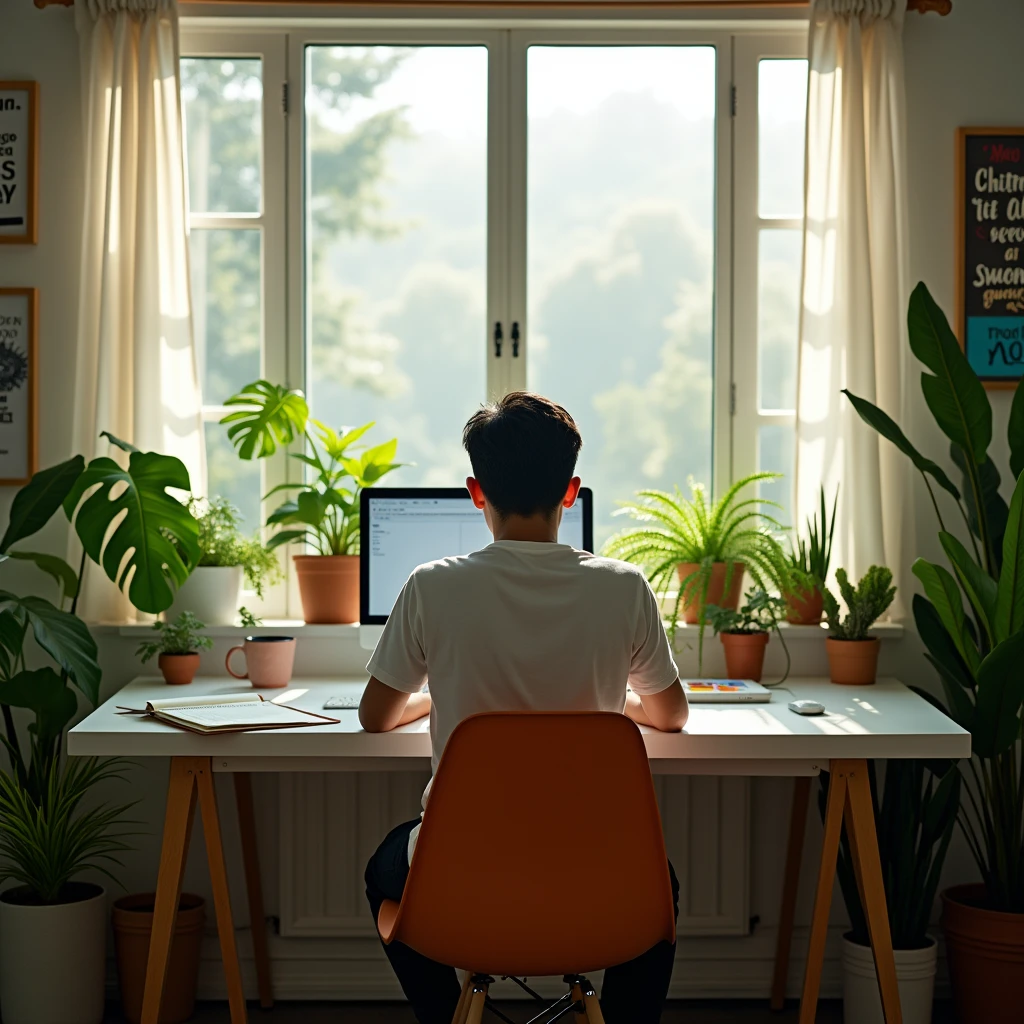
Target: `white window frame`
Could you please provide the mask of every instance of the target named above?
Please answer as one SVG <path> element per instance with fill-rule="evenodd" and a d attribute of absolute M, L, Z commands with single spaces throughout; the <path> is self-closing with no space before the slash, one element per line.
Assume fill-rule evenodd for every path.
<path fill-rule="evenodd" d="M 732 249 L 735 294 L 733 347 L 735 352 L 732 401 L 734 410 L 732 480 L 757 471 L 758 428 L 767 425 L 795 426 L 795 410 L 759 409 L 758 324 L 758 260 L 760 231 L 767 229 L 803 229 L 803 217 L 762 217 L 759 212 L 758 70 L 761 59 L 807 58 L 806 37 L 788 32 L 736 35 L 734 43 L 734 79 L 736 88 L 733 124 L 735 139 L 735 156 L 733 185 L 734 205 L 734 229 Z M 795 480 L 788 479 L 791 497 L 795 492 Z"/>
<path fill-rule="evenodd" d="M 484 339 L 487 398 L 526 386 L 529 345 L 526 286 L 527 164 L 526 54 L 530 45 L 708 45 L 716 47 L 716 111 L 713 372 L 713 489 L 719 495 L 732 480 L 755 470 L 757 427 L 766 422 L 793 422 L 793 412 L 760 412 L 757 403 L 757 241 L 761 227 L 801 227 L 803 221 L 759 218 L 757 208 L 757 69 L 760 58 L 806 56 L 806 28 L 801 22 L 753 29 L 731 26 L 602 23 L 573 29 L 520 21 L 505 27 L 495 19 L 444 23 L 391 19 L 372 23 L 319 21 L 264 23 L 242 33 L 220 20 L 209 28 L 196 17 L 182 30 L 182 56 L 257 56 L 263 59 L 263 208 L 259 215 L 191 215 L 192 227 L 259 227 L 263 234 L 263 376 L 303 389 L 310 375 L 306 335 L 304 205 L 305 48 L 309 45 L 485 45 L 488 49 L 487 315 Z M 290 557 L 287 561 L 288 585 L 275 588 L 257 612 L 269 617 L 302 618 Z M 282 455 L 264 463 L 263 491 L 298 474 Z M 512 359 L 508 335 L 513 321 L 520 327 L 520 359 Z M 494 356 L 494 323 L 501 323 L 505 341 L 502 358 Z M 204 406 L 205 422 L 215 425 L 223 410 Z"/>

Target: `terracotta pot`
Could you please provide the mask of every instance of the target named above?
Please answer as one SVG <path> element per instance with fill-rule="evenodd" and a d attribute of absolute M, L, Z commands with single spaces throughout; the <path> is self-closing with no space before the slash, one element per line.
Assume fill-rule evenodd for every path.
<path fill-rule="evenodd" d="M 764 657 L 770 636 L 766 633 L 747 634 L 723 632 L 720 637 L 724 649 L 727 673 L 731 679 L 747 679 L 758 682 L 762 679 Z"/>
<path fill-rule="evenodd" d="M 295 555 L 294 560 L 297 572 L 304 619 L 306 623 L 336 624 L 358 622 L 360 615 L 360 558 L 354 555 L 323 556 L 313 555 Z"/>
<path fill-rule="evenodd" d="M 200 658 L 197 652 L 182 654 L 170 654 L 164 653 L 159 655 L 158 664 L 166 683 L 172 685 L 182 685 L 191 683 L 198 671 L 200 663 Z"/>
<path fill-rule="evenodd" d="M 742 593 L 742 585 L 745 568 L 743 563 L 737 562 L 733 564 L 728 593 L 725 592 L 726 562 L 713 563 L 707 594 L 706 604 L 737 610 Z M 683 621 L 692 624 L 698 622 L 700 609 L 700 589 L 697 581 L 695 580 L 686 586 L 680 608 Z M 681 582 L 699 569 L 699 563 L 680 563 L 677 568 L 678 575 Z"/>
<path fill-rule="evenodd" d="M 844 640 L 828 637 L 825 642 L 829 662 L 831 682 L 835 684 L 852 685 L 868 685 L 875 684 L 880 643 L 876 637 L 863 640 Z"/>
<path fill-rule="evenodd" d="M 180 897 L 159 1016 L 159 1024 L 177 1024 L 190 1018 L 194 1012 L 201 948 L 205 919 L 205 901 L 198 895 L 183 893 Z M 122 1012 L 127 1021 L 137 1024 L 141 1018 L 143 995 L 153 918 L 154 892 L 124 896 L 114 903 L 112 915 Z"/>
<path fill-rule="evenodd" d="M 796 625 L 818 625 L 821 621 L 823 609 L 823 595 L 821 589 L 816 587 L 796 591 L 786 595 L 787 605 L 787 622 Z"/>
<path fill-rule="evenodd" d="M 1009 913 L 984 909 L 987 901 L 985 887 L 980 884 L 954 886 L 942 893 L 942 924 L 946 939 L 946 954 L 958 1024 L 987 1024 L 1024 1020 L 1024 913 Z"/>

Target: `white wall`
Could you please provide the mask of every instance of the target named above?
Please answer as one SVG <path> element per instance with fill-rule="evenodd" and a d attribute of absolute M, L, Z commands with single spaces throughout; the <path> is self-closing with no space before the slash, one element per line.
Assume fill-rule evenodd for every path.
<path fill-rule="evenodd" d="M 39 286 L 41 299 L 40 350 L 40 459 L 43 466 L 66 457 L 81 444 L 71 437 L 82 176 L 78 58 L 73 12 L 64 8 L 35 9 L 27 0 L 5 0 L 0 18 L 0 74 L 4 79 L 32 78 L 41 84 L 40 243 L 35 247 L 0 246 L 0 285 Z M 1024 5 L 1014 0 L 956 0 L 950 17 L 907 15 L 906 41 L 912 280 L 924 279 L 942 306 L 952 315 L 954 300 L 953 146 L 956 126 L 1019 123 L 1024 119 L 1024 62 L 1020 61 L 1019 40 L 1024 34 Z M 755 986 L 767 983 L 773 929 L 776 919 L 790 788 L 786 780 L 757 780 L 753 788 L 751 912 L 761 920 L 750 940 L 719 940 L 713 945 L 723 955 L 750 959 Z M 133 793 L 143 799 L 139 809 L 147 830 L 123 877 L 130 890 L 153 885 L 166 766 L 148 765 L 135 769 Z M 257 785 L 269 913 L 276 909 L 276 805 L 271 779 L 260 779 Z M 885 649 L 882 667 L 914 683 L 931 681 L 913 635 Z M 101 637 L 105 672 L 104 695 L 121 686 L 134 671 L 130 640 Z M 916 384 L 908 432 L 922 450 L 942 461 L 945 448 L 931 423 Z M 914 554 L 936 554 L 933 515 L 924 490 L 918 485 L 914 503 Z M 798 924 L 809 920 L 812 871 L 819 836 L 812 814 Z M 992 449 L 998 463 L 1006 464 L 1005 424 L 1010 395 L 993 393 L 998 438 Z M 201 855 L 192 857 L 185 886 L 206 891 Z M 311 658 L 341 657 L 350 668 L 358 665 L 360 651 L 347 647 L 342 651 L 308 651 Z M 967 878 L 974 872 L 960 850 L 950 860 L 948 876 Z M 9 562 L 0 569 L 0 587 L 19 585 L 19 579 Z M 44 540 L 58 552 L 64 544 L 59 523 Z M 289 957 L 319 957 L 307 941 Z M 5 517 L 12 491 L 0 490 L 0 522 Z"/>

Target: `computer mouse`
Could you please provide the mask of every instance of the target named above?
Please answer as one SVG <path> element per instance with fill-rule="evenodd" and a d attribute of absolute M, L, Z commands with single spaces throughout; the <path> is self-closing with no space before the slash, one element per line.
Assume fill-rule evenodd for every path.
<path fill-rule="evenodd" d="M 791 711 L 801 715 L 817 715 L 825 712 L 825 706 L 815 700 L 804 699 L 789 702 L 788 706 Z"/>

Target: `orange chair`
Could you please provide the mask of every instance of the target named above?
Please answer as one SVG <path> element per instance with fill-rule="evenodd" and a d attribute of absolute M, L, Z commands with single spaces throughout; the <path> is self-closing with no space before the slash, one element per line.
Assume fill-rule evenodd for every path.
<path fill-rule="evenodd" d="M 468 972 L 453 1024 L 479 1024 L 493 975 L 512 977 L 563 975 L 571 990 L 560 1000 L 580 1024 L 604 1024 L 596 995 L 585 974 L 632 960 L 662 940 L 675 941 L 673 899 L 659 813 L 643 739 L 634 722 L 617 713 L 486 713 L 464 720 L 452 733 L 438 766 L 401 904 L 385 900 L 377 920 L 384 943 L 399 941 L 431 959 Z"/>

